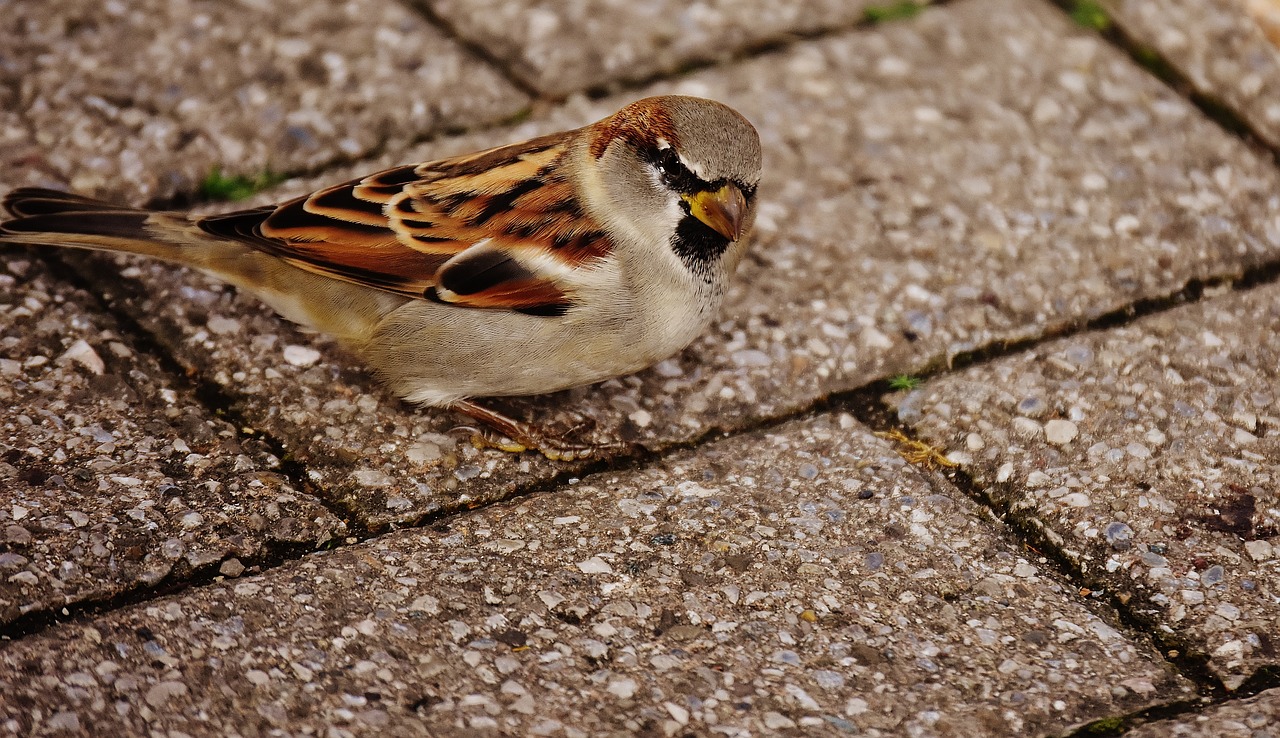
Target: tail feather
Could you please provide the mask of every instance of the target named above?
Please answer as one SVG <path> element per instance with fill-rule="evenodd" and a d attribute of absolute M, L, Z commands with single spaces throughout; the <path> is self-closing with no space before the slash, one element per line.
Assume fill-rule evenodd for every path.
<path fill-rule="evenodd" d="M 46 188 L 27 187 L 13 190 L 7 193 L 0 202 L 0 206 L 16 217 L 22 217 L 74 211 L 86 212 L 97 211 L 118 211 L 131 209 L 80 195 Z"/>
<path fill-rule="evenodd" d="M 43 188 L 20 188 L 5 194 L 0 204 L 13 218 L 0 221 L 0 240 L 31 245 L 62 246 L 130 252 L 177 261 L 183 260 L 178 247 L 168 236 L 183 224 L 175 222 L 174 216 L 117 205 L 74 194 Z"/>
<path fill-rule="evenodd" d="M 144 228 L 151 214 L 141 211 L 63 211 L 24 216 L 0 224 L 0 234 L 23 234 L 42 233 L 47 234 L 100 236 L 110 238 L 144 238 L 147 234 Z"/>

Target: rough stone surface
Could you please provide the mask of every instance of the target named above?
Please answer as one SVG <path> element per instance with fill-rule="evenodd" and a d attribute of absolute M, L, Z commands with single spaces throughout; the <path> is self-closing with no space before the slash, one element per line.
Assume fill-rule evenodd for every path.
<path fill-rule="evenodd" d="M 995 528 L 979 508 L 944 482 L 915 470 L 847 417 L 826 417 L 681 453 L 641 472 L 597 474 L 563 490 L 461 516 L 431 530 L 407 531 L 293 562 L 265 575 L 211 585 L 25 640 L 0 652 L 0 725 L 27 735 L 73 721 L 89 733 L 264 734 L 268 732 L 409 735 L 814 735 L 1048 735 L 1084 721 L 1191 696 L 1186 686 L 1147 645 L 1130 639 Z"/>
<path fill-rule="evenodd" d="M 40 168 L 42 157 L 39 146 L 33 141 L 33 133 L 27 122 L 16 111 L 17 90 L 0 84 L 0 178 L 4 189 L 21 185 L 54 184 L 48 174 Z"/>
<path fill-rule="evenodd" d="M 868 7 L 893 4 L 867 0 L 803 0 L 781 3 L 768 0 L 713 0 L 691 4 L 666 0 L 638 3 L 633 0 L 578 0 L 572 3 L 549 0 L 415 0 L 447 23 L 456 33 L 485 48 L 493 57 L 509 62 L 511 70 L 544 94 L 559 95 L 675 71 L 693 64 L 727 59 L 749 47 L 787 39 L 793 35 L 851 26 L 863 19 Z"/>
<path fill-rule="evenodd" d="M 527 97 L 399 2 L 345 0 L 336 3 L 199 0 L 140 0 L 88 3 L 77 0 L 42 0 L 38 2 L 0 2 L 0 89 L 8 88 L 6 109 L 20 112 L 28 123 L 48 180 L 87 193 L 139 201 L 193 192 L 215 166 L 228 175 L 257 176 L 265 170 L 297 171 L 365 155 L 383 145 L 403 145 L 445 129 L 502 119 L 527 105 Z"/>
<path fill-rule="evenodd" d="M 1199 714 L 1149 723 L 1125 734 L 1134 738 L 1272 738 L 1280 735 L 1280 689 L 1271 689 L 1247 700 L 1227 703 L 1212 707 Z"/>
<path fill-rule="evenodd" d="M 992 494 L 1008 503 L 1017 516 L 1045 529 L 1079 565 L 1180 641 L 1188 652 L 1207 655 L 1210 668 L 1234 689 L 1260 668 L 1278 665 L 1275 625 L 1280 619 L 1280 405 L 1280 287 L 1273 285 L 1170 310 L 1115 329 L 1045 343 L 1030 351 L 942 378 L 898 399 L 898 416 L 930 441 L 944 446 Z M 1043 430 L 1060 418 L 1078 426 L 1079 435 L 1067 443 L 1048 443 Z"/>
<path fill-rule="evenodd" d="M 1280 285 L 1224 297 L 950 374 L 946 358 L 973 348 L 1044 335 L 1186 285 L 1278 262 L 1280 179 L 1270 158 L 1242 144 L 1099 35 L 1074 26 L 1049 2 L 957 0 L 904 21 L 850 30 L 868 3 L 651 2 L 473 6 L 447 0 L 36 2 L 0 1 L 0 190 L 33 183 L 128 199 L 191 195 L 215 164 L 234 174 L 318 170 L 379 151 L 379 158 L 278 187 L 253 204 L 406 160 L 442 156 L 587 123 L 644 94 L 675 92 L 723 98 L 759 125 L 767 156 L 757 243 L 720 321 L 688 351 L 638 376 L 503 407 L 585 438 L 636 441 L 660 453 L 584 479 L 586 467 L 473 449 L 448 413 L 414 410 L 387 395 L 338 348 L 286 325 L 245 296 L 177 268 L 96 256 L 0 251 L 0 640 L 0 725 L 0 735 L 478 735 L 1062 735 L 1172 704 L 1187 713 L 1139 733 L 1271 736 L 1276 694 L 1204 708 L 1172 666 L 1197 657 L 1239 694 L 1275 684 L 1277 602 L 1276 397 Z M 944 376 L 900 401 L 904 419 L 954 457 L 1012 515 L 1000 523 L 941 478 L 907 465 L 848 417 L 827 415 L 711 443 L 713 436 L 799 413 L 841 390 L 928 367 Z M 1205 69 L 1198 90 L 1250 116 L 1269 115 L 1273 63 L 1232 7 L 1159 2 L 1159 33 Z M 545 95 L 528 120 L 482 131 L 530 102 L 477 56 L 489 57 Z M 326 539 L 412 523 L 421 526 L 303 557 Z M 606 98 L 594 96 L 658 73 L 670 78 Z M 1043 532 L 1044 555 L 1006 533 Z M 1085 573 L 1069 582 L 1054 572 L 1061 555 Z M 151 589 L 194 578 L 201 583 L 161 598 Z M 460 128 L 477 130 L 412 148 L 410 142 Z M 1146 634 L 1117 624 L 1115 602 Z M 349 532 L 309 492 L 355 524 Z"/>
<path fill-rule="evenodd" d="M 1000 0 L 983 0 L 928 10 L 915 19 L 823 40 L 594 103 L 579 99 L 520 126 L 421 147 L 268 193 L 257 203 L 403 161 L 441 156 L 587 123 L 646 93 L 680 92 L 718 97 L 741 109 L 760 129 L 767 158 L 757 241 L 719 322 L 686 352 L 642 374 L 555 396 L 504 404 L 511 412 L 592 438 L 634 440 L 654 449 L 795 412 L 829 395 L 885 376 L 943 362 L 948 356 L 989 343 L 1031 337 L 1182 287 L 1191 278 L 1233 273 L 1280 254 L 1280 180 L 1273 168 L 1094 35 L 1076 28 L 1051 6 Z M 183 364 L 208 376 L 239 403 L 251 425 L 268 430 L 309 466 L 326 493 L 373 526 L 481 503 L 570 468 L 533 457 L 474 451 L 463 436 L 445 435 L 460 421 L 439 411 L 416 411 L 387 396 L 351 359 L 294 331 L 249 299 L 162 265 L 143 265 L 122 280 L 96 259 L 85 272 L 99 276 L 102 292 L 136 315 Z M 321 357 L 308 367 L 291 363 L 285 350 L 292 345 L 320 347 Z"/>
<path fill-rule="evenodd" d="M 342 524 L 312 498 L 298 491 L 278 471 L 279 462 L 262 443 L 239 437 L 234 427 L 213 417 L 93 303 L 93 297 L 53 277 L 41 261 L 21 249 L 0 252 L 0 626 L 31 612 L 46 612 L 88 600 L 105 600 L 119 593 L 211 569 L 227 555 L 253 560 L 282 547 L 316 547 L 341 531 Z"/>
<path fill-rule="evenodd" d="M 1225 105 L 1241 118 L 1271 147 L 1280 149 L 1280 55 L 1267 38 L 1264 27 L 1245 10 L 1247 6 L 1265 4 L 1240 0 L 1101 0 L 1126 34 L 1141 44 L 1154 50 L 1193 86 L 1196 91 Z"/>

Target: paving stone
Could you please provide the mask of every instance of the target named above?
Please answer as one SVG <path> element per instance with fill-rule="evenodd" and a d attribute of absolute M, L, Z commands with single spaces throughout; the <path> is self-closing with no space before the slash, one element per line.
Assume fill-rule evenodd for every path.
<path fill-rule="evenodd" d="M 238 437 L 235 427 L 215 418 L 93 304 L 93 297 L 51 276 L 42 263 L 20 249 L 0 252 L 0 626 L 30 612 L 46 612 L 84 601 L 105 601 L 118 593 L 181 579 L 234 556 L 253 562 L 278 551 L 313 548 L 342 533 L 343 525 L 314 499 L 294 487 L 278 471 L 279 461 L 260 443 Z"/>
<path fill-rule="evenodd" d="M 1271 147 L 1280 149 L 1280 57 L 1256 18 L 1246 12 L 1247 3 L 1240 0 L 1101 0 L 1125 34 L 1140 44 L 1152 49 L 1190 83 L 1197 92 L 1222 103 L 1239 116 Z"/>
<path fill-rule="evenodd" d="M 1280 390 L 1280 287 L 1273 285 L 1170 310 L 1119 328 L 1053 341 L 1027 352 L 944 377 L 898 399 L 898 415 L 930 442 L 942 445 L 991 493 L 1007 501 L 1018 517 L 1043 528 L 1069 557 L 1194 653 L 1207 655 L 1210 668 L 1233 690 L 1261 668 L 1279 666 L 1275 624 L 1280 621 L 1280 429 L 1276 403 Z M 1074 426 L 1073 437 L 1047 438 L 1051 424 Z"/>
<path fill-rule="evenodd" d="M 26 117 L 52 178 L 82 192 L 139 201 L 193 192 L 215 166 L 228 175 L 258 176 L 265 170 L 298 171 L 366 155 L 384 145 L 404 144 L 444 130 L 498 120 L 523 108 L 528 98 L 401 3 L 359 0 L 335 3 L 196 0 L 142 0 L 87 3 L 77 0 L 43 0 L 39 2 L 0 2 L 0 84 L 17 91 L 14 108 Z"/>
<path fill-rule="evenodd" d="M 1275 738 L 1280 735 L 1280 689 L 1272 689 L 1246 700 L 1234 701 L 1211 707 L 1200 713 L 1180 718 L 1151 722 L 1125 734 L 1134 738 L 1248 738 Z"/>
<path fill-rule="evenodd" d="M 701 63 L 726 60 L 747 49 L 826 30 L 850 27 L 864 19 L 868 9 L 899 4 L 874 0 L 803 0 L 783 4 L 766 0 L 714 0 L 689 4 L 669 1 L 637 2 L 630 0 L 582 0 L 570 3 L 541 0 L 414 0 L 447 23 L 454 32 L 486 49 L 493 57 L 506 61 L 514 72 L 545 95 L 560 95 L 676 71 Z"/>
<path fill-rule="evenodd" d="M 511 412 L 592 438 L 633 440 L 655 449 L 796 412 L 832 393 L 933 364 L 976 346 L 1034 336 L 1180 288 L 1190 279 L 1231 273 L 1276 257 L 1280 237 L 1280 181 L 1272 168 L 1094 35 L 1075 27 L 1051 6 L 995 0 L 949 4 L 912 20 L 805 44 L 726 68 L 709 69 L 645 90 L 702 94 L 726 100 L 743 110 L 760 128 L 767 158 L 757 241 L 719 322 L 689 350 L 645 373 L 558 395 L 500 404 Z M 462 435 L 447 435 L 460 421 L 446 413 L 415 410 L 388 396 L 342 352 L 297 332 L 245 297 L 169 267 L 145 263 L 117 278 L 115 268 L 93 260 L 85 269 L 107 297 L 138 317 L 184 365 L 214 379 L 252 426 L 269 431 L 311 470 L 326 495 L 371 527 L 480 504 L 575 468 L 534 457 L 475 451 Z M 576 99 L 522 125 L 399 152 L 265 194 L 255 204 L 402 161 L 442 156 L 581 124 L 618 109 L 633 94 L 594 101 Z M 321 353 L 309 367 L 289 364 L 284 352 L 289 346 L 315 347 Z"/>
<path fill-rule="evenodd" d="M 406 531 L 295 561 L 262 575 L 208 586 L 30 637 L 0 652 L 0 725 L 25 735 L 51 731 L 51 721 L 73 722 L 89 733 L 257 734 L 286 729 L 292 733 L 419 735 L 507 734 L 600 735 L 674 734 L 1049 735 L 1079 723 L 1192 696 L 1189 686 L 1150 648 L 1094 614 L 1089 603 L 995 527 L 985 512 L 945 482 L 909 466 L 847 416 L 825 417 L 680 453 L 642 471 L 601 473 L 562 490 L 489 507 L 430 529 Z"/>

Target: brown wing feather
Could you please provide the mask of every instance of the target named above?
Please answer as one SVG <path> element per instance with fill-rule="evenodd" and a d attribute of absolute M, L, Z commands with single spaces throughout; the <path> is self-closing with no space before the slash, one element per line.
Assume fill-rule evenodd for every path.
<path fill-rule="evenodd" d="M 477 244 L 509 253 L 513 262 L 541 253 L 553 253 L 571 268 L 608 255 L 613 244 L 579 207 L 573 186 L 556 166 L 570 143 L 565 133 L 449 159 L 394 168 L 324 189 L 278 206 L 203 218 L 198 225 L 211 234 L 243 242 L 315 273 L 413 297 L 424 297 L 476 307 L 515 309 L 536 314 L 561 314 L 573 300 L 553 277 L 529 270 L 468 295 L 436 290 L 442 265 Z"/>

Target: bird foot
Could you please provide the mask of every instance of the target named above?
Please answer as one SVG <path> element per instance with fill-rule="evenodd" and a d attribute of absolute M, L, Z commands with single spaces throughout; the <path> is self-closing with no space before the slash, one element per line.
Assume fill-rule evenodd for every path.
<path fill-rule="evenodd" d="M 522 422 L 467 400 L 451 403 L 450 408 L 478 422 L 499 435 L 487 433 L 477 428 L 471 438 L 472 444 L 478 449 L 494 449 L 509 453 L 521 453 L 527 451 L 536 451 L 552 461 L 569 461 L 599 458 L 625 451 L 627 445 L 620 443 L 590 444 L 566 441 L 563 437 L 547 434 L 531 424 Z"/>

